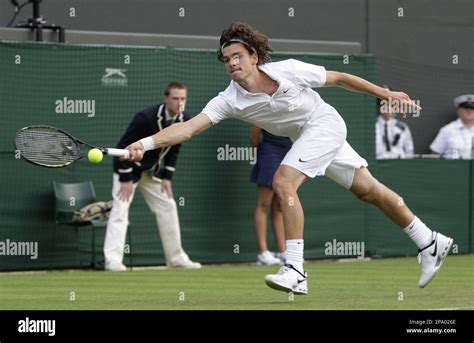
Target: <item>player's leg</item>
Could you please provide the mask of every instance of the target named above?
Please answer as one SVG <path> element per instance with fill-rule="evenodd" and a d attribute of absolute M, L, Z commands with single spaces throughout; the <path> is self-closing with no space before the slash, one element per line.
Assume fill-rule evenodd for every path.
<path fill-rule="evenodd" d="M 126 269 L 123 263 L 124 249 L 128 224 L 129 212 L 130 205 L 133 199 L 136 186 L 134 184 L 134 190 L 127 202 L 120 199 L 119 198 L 118 194 L 121 188 L 121 185 L 118 174 L 113 174 L 113 188 L 112 190 L 113 204 L 107 224 L 106 232 L 104 244 L 105 269 L 111 271 L 125 271 Z"/>
<path fill-rule="evenodd" d="M 162 189 L 161 182 L 154 179 L 146 172 L 143 172 L 139 187 L 141 192 L 151 211 L 155 216 L 162 244 L 167 266 L 173 268 L 184 268 L 197 269 L 201 268 L 200 263 L 192 262 L 182 247 L 180 230 L 180 226 L 176 203 L 173 198 L 169 198 L 165 191 Z"/>
<path fill-rule="evenodd" d="M 403 229 L 415 243 L 418 247 L 420 252 L 420 259 L 422 266 L 422 275 L 419 282 L 420 287 L 426 286 L 434 277 L 438 271 L 447 255 L 452 244 L 452 239 L 430 229 L 417 217 L 412 213 L 400 196 L 374 178 L 367 169 L 367 162 L 346 142 L 326 170 L 326 176 L 353 192 L 359 199 L 375 205 L 395 223 Z"/>
<path fill-rule="evenodd" d="M 381 183 L 371 175 L 368 169 L 364 167 L 355 170 L 354 179 L 350 191 L 360 199 L 376 206 L 396 224 L 403 228 L 407 227 L 411 223 L 412 223 L 415 217 L 399 195 Z M 425 244 L 431 239 L 428 237 L 420 237 L 421 244 Z"/>
<path fill-rule="evenodd" d="M 294 142 L 274 176 L 273 181 L 273 188 L 278 198 L 282 210 L 286 244 L 286 263 L 277 274 L 265 276 L 265 282 L 272 288 L 297 294 L 304 294 L 308 293 L 307 282 L 307 275 L 303 268 L 304 252 L 303 230 L 304 226 L 304 212 L 297 193 L 298 189 L 305 180 L 318 176 L 322 176 L 345 142 L 346 134 L 347 133 L 345 123 L 338 113 L 329 108 L 327 114 L 313 121 L 309 121 L 301 128 L 299 137 Z"/>
<path fill-rule="evenodd" d="M 285 236 L 284 231 L 283 216 L 280 203 L 279 202 L 278 197 L 274 195 L 272 198 L 272 202 L 271 206 L 272 212 L 272 226 L 277 247 L 277 252 L 278 250 L 277 257 L 281 260 L 282 264 L 286 262 L 286 258 L 285 249 L 286 251 L 285 242 Z"/>
<path fill-rule="evenodd" d="M 420 252 L 420 262 L 422 265 L 422 275 L 419 282 L 419 287 L 424 287 L 435 277 L 448 253 L 453 241 L 452 239 L 430 229 L 418 218 L 412 213 L 400 196 L 374 178 L 366 168 L 360 168 L 355 171 L 354 179 L 350 189 L 359 199 L 377 206 L 384 213 L 395 223 L 403 229 L 415 243 L 418 247 Z"/>
<path fill-rule="evenodd" d="M 274 176 L 273 183 L 273 188 L 281 205 L 286 242 L 286 264 L 281 268 L 277 274 L 270 274 L 265 277 L 265 281 L 269 287 L 274 289 L 297 294 L 305 294 L 308 292 L 307 283 L 307 275 L 303 267 L 303 259 L 304 243 L 303 239 L 304 223 L 304 216 L 303 209 L 296 191 L 307 178 L 307 176 L 295 168 L 282 164 L 278 169 Z"/>
<path fill-rule="evenodd" d="M 303 239 L 304 223 L 304 212 L 297 193 L 299 188 L 308 177 L 300 171 L 290 166 L 281 164 L 274 176 L 273 184 L 273 188 L 280 204 L 282 212 L 285 232 L 285 236 L 287 240 L 299 239 Z"/>
<path fill-rule="evenodd" d="M 280 264 L 280 261 L 268 251 L 267 242 L 267 220 L 269 211 L 274 193 L 272 188 L 264 185 L 258 185 L 257 190 L 257 202 L 254 214 L 254 230 L 259 251 L 257 258 L 257 264 L 262 265 L 271 265 Z"/>

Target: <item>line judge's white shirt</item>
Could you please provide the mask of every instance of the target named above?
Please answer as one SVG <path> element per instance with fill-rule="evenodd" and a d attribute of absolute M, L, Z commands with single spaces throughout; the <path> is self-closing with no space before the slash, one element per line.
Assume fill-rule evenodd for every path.
<path fill-rule="evenodd" d="M 381 115 L 379 115 L 376 122 L 376 159 L 408 159 L 413 158 L 414 152 L 414 145 L 412 136 L 408 125 L 394 118 L 390 118 L 387 122 Z M 387 125 L 388 140 L 390 151 L 387 151 L 386 144 L 384 141 L 385 129 L 385 125 Z M 398 135 L 398 139 L 394 138 Z M 396 141 L 396 145 L 392 144 Z"/>
<path fill-rule="evenodd" d="M 326 71 L 324 67 L 306 63 L 292 59 L 260 65 L 260 70 L 266 73 L 269 77 L 278 82 L 279 86 L 276 92 L 271 96 L 264 93 L 251 93 L 247 91 L 236 82 L 232 80 L 226 90 L 221 92 L 208 103 L 202 112 L 208 116 L 214 125 L 223 120 L 229 118 L 239 119 L 256 125 L 275 135 L 290 137 L 294 141 L 299 135 L 299 130 L 309 119 L 313 120 L 327 114 L 338 113 L 333 107 L 323 101 L 317 92 L 310 88 L 323 87 L 326 81 Z"/>
<path fill-rule="evenodd" d="M 465 127 L 461 119 L 460 118 L 442 127 L 435 139 L 430 146 L 430 149 L 448 159 L 469 159 L 474 158 L 471 154 L 474 137 L 474 127 L 469 129 Z"/>

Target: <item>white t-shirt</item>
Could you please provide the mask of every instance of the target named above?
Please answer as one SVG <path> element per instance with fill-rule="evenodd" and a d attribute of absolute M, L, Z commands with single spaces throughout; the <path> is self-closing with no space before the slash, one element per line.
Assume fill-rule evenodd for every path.
<path fill-rule="evenodd" d="M 226 90 L 221 92 L 208 103 L 202 112 L 208 116 L 214 125 L 223 120 L 229 118 L 239 119 L 256 125 L 275 135 L 289 137 L 294 140 L 298 137 L 300 128 L 310 119 L 312 120 L 329 113 L 334 113 L 335 109 L 323 101 L 317 92 L 313 91 L 312 88 L 325 86 L 326 78 L 326 71 L 324 67 L 306 63 L 292 59 L 262 65 L 258 68 L 279 84 L 278 90 L 271 96 L 264 93 L 251 93 L 232 80 Z"/>

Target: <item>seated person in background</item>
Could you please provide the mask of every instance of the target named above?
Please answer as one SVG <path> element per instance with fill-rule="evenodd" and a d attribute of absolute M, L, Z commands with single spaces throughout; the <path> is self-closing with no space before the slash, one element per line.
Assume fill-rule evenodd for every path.
<path fill-rule="evenodd" d="M 257 265 L 272 265 L 285 263 L 285 238 L 282 211 L 277 197 L 274 192 L 272 187 L 273 177 L 281 162 L 293 144 L 290 139 L 286 137 L 275 136 L 256 126 L 252 125 L 250 138 L 252 147 L 258 147 L 257 154 L 257 162 L 252 171 L 251 181 L 257 184 L 257 202 L 254 215 L 254 227 L 259 253 L 257 256 Z M 268 249 L 267 244 L 267 216 L 271 207 L 272 217 L 272 225 L 278 252 L 275 257 Z M 264 137 L 260 143 L 261 132 Z"/>
<path fill-rule="evenodd" d="M 393 112 L 390 111 L 389 104 L 382 103 L 381 99 L 377 99 L 377 111 L 378 115 L 376 123 L 376 159 L 406 159 L 413 158 L 414 146 L 412 136 L 408 125 L 399 120 L 393 118 Z M 385 89 L 390 90 L 387 86 L 384 86 Z"/>
<path fill-rule="evenodd" d="M 448 159 L 470 159 L 474 158 L 474 94 L 469 94 L 467 95 L 462 95 L 454 99 L 454 104 L 457 111 L 458 119 L 448 124 L 441 128 L 437 136 L 430 147 L 433 153 Z"/>

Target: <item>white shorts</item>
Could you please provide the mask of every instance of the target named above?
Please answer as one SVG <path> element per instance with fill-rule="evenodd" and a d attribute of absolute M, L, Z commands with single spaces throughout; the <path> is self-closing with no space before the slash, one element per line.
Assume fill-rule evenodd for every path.
<path fill-rule="evenodd" d="M 358 154 L 350 145 L 346 140 L 347 131 L 346 126 L 341 116 L 335 111 L 314 120 L 310 120 L 302 127 L 300 135 L 294 142 L 292 147 L 286 155 L 281 164 L 287 165 L 300 171 L 309 177 L 313 178 L 319 176 L 325 175 L 342 186 L 348 189 L 351 187 L 356 169 L 369 166 L 367 161 Z"/>

